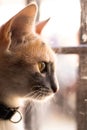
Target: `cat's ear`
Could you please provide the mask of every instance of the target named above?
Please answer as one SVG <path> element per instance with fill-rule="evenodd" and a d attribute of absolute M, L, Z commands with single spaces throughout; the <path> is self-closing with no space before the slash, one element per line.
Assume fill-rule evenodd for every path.
<path fill-rule="evenodd" d="M 45 20 L 40 22 L 41 23 L 36 24 L 36 33 L 41 34 L 41 33 L 43 29 L 50 19 L 51 18 L 49 18 Z"/>
<path fill-rule="evenodd" d="M 24 36 L 23 35 L 32 33 L 33 30 L 34 32 L 35 22 L 37 11 L 37 6 L 34 2 L 32 3 L 26 7 L 21 11 L 14 17 L 12 25 L 11 30 L 14 36 L 16 35 L 16 39 L 18 37 Z"/>
<path fill-rule="evenodd" d="M 27 34 L 31 34 L 34 30 L 35 32 L 35 22 L 37 11 L 37 6 L 35 2 L 33 2 L 30 4 L 22 10 L 11 19 L 5 24 L 0 28 L 0 47 L 1 51 L 3 47 L 4 50 L 8 48 L 11 42 L 12 37 L 14 39 L 12 40 L 21 41 L 23 37 L 24 36 Z"/>
<path fill-rule="evenodd" d="M 11 24 L 11 20 L 9 21 L 0 28 L 0 53 L 5 51 L 9 48 L 11 41 L 11 34 L 10 30 Z"/>

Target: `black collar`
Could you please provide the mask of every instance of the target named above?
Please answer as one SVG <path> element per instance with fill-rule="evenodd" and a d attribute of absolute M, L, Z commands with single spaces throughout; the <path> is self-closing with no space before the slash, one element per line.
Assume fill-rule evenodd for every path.
<path fill-rule="evenodd" d="M 6 106 L 7 105 L 0 104 L 0 119 L 5 120 L 9 120 L 15 123 L 19 122 L 21 119 L 21 114 L 17 111 L 18 109 L 20 107 L 15 108 L 11 108 Z M 20 114 L 20 120 L 15 122 L 11 120 L 12 116 L 17 112 Z"/>

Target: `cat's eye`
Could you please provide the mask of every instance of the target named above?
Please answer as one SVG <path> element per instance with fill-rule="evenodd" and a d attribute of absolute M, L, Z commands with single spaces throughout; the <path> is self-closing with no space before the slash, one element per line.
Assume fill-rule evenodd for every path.
<path fill-rule="evenodd" d="M 39 62 L 38 65 L 38 67 L 41 73 L 45 71 L 46 67 L 46 63 L 44 62 Z"/>

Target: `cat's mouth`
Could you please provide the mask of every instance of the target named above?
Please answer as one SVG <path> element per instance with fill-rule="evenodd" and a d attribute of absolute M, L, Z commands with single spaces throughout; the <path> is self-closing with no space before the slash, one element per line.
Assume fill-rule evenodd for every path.
<path fill-rule="evenodd" d="M 30 98 L 38 100 L 42 100 L 49 96 L 53 95 L 53 92 L 51 91 L 52 90 L 46 87 L 44 87 L 37 85 L 39 86 L 33 86 L 32 90 L 30 90 L 32 91 L 28 93 L 25 97 L 26 98 Z"/>

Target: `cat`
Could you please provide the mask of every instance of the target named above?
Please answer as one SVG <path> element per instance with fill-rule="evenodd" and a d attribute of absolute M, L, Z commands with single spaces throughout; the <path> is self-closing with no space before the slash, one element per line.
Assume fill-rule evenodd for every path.
<path fill-rule="evenodd" d="M 31 2 L 30 4 L 14 16 L 7 22 L 1 26 L 0 31 L 0 130 L 24 130 L 24 123 L 22 123 L 23 119 L 18 123 L 13 123 L 10 121 L 15 121 L 11 118 L 14 117 L 14 114 L 19 114 L 20 118 L 16 120 L 19 121 L 22 115 L 22 119 L 23 118 L 23 114 L 21 112 L 21 107 L 23 103 L 27 100 L 44 100 L 45 98 L 50 96 L 57 92 L 58 88 L 58 83 L 56 75 L 55 66 L 55 55 L 54 51 L 50 48 L 48 44 L 47 44 L 42 40 L 40 35 L 42 30 L 47 22 L 50 20 L 48 19 L 37 24 L 35 22 L 36 17 L 38 8 L 36 3 L 35 2 Z M 9 115 L 7 114 L 10 113 Z"/>

